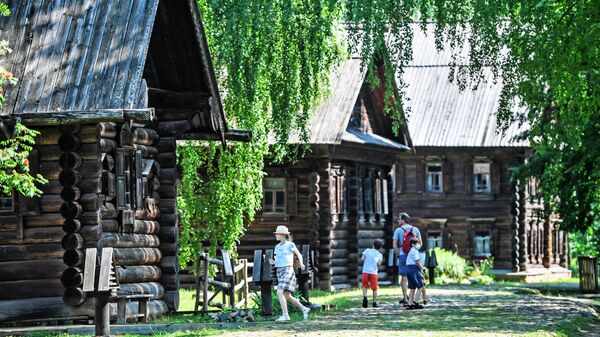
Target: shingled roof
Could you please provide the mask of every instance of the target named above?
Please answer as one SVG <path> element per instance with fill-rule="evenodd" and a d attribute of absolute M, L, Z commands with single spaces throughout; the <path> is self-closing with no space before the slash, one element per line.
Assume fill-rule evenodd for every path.
<path fill-rule="evenodd" d="M 161 88 L 178 91 L 204 91 L 213 97 L 213 112 L 220 114 L 222 130 L 226 127 L 214 73 L 196 1 L 192 0 L 164 1 L 152 0 L 53 0 L 45 1 L 23 0 L 10 0 L 6 3 L 12 11 L 11 16 L 0 18 L 0 37 L 8 41 L 14 51 L 8 55 L 5 66 L 20 80 L 17 86 L 7 90 L 7 101 L 0 111 L 0 115 L 57 111 L 88 111 L 106 109 L 130 109 L 147 107 L 147 87 L 144 81 L 147 61 L 172 71 L 152 76 L 154 81 L 160 81 Z M 166 36 L 170 36 L 168 50 L 161 50 L 151 61 L 148 55 L 155 40 L 166 41 Z"/>
<path fill-rule="evenodd" d="M 512 125 L 503 136 L 499 132 L 496 115 L 501 91 L 501 85 L 493 83 L 491 73 L 487 72 L 487 83 L 483 84 L 475 91 L 468 89 L 460 91 L 458 85 L 449 81 L 451 58 L 452 53 L 447 46 L 443 51 L 438 52 L 435 47 L 435 41 L 433 32 L 434 24 L 427 24 L 427 35 L 415 25 L 413 44 L 413 60 L 405 69 L 403 78 L 408 86 L 406 90 L 406 105 L 410 106 L 411 112 L 408 117 L 408 126 L 412 138 L 413 146 L 450 147 L 527 147 L 527 141 L 517 141 L 513 138 L 520 133 L 526 126 L 520 128 L 516 125 Z M 461 50 L 462 55 L 466 55 L 466 50 Z"/>

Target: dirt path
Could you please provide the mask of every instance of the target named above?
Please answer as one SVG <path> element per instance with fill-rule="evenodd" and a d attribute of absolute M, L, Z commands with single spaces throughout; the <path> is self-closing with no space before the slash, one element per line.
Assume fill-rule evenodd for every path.
<path fill-rule="evenodd" d="M 361 298 L 356 296 L 358 292 L 348 293 L 347 298 L 354 307 L 334 314 L 318 315 L 308 322 L 298 322 L 283 324 L 274 323 L 267 329 L 254 327 L 222 334 L 224 336 L 253 336 L 260 337 L 283 336 L 456 336 L 515 336 L 519 335 L 534 336 L 551 336 L 555 332 L 561 332 L 565 335 L 590 335 L 598 330 L 600 326 L 595 309 L 572 299 L 548 297 L 531 294 L 516 294 L 509 290 L 492 290 L 474 287 L 435 288 L 429 292 L 434 302 L 422 310 L 407 311 L 396 300 L 396 290 L 392 289 L 383 291 L 380 308 L 371 308 L 363 309 L 360 305 Z"/>

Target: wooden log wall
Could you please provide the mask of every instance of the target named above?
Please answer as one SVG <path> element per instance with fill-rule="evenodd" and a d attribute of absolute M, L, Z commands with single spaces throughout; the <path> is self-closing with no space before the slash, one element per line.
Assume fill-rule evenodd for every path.
<path fill-rule="evenodd" d="M 342 165 L 330 165 L 328 169 L 329 195 L 330 213 L 327 218 L 329 219 L 327 225 L 323 228 L 325 233 L 329 232 L 327 237 L 324 241 L 329 240 L 330 255 L 326 257 L 329 261 L 323 263 L 324 268 L 329 268 L 329 273 L 331 276 L 331 287 L 337 289 L 349 288 L 353 282 L 356 283 L 356 275 L 357 261 L 350 256 L 356 256 L 358 249 L 358 243 L 356 239 L 356 227 L 350 225 L 351 222 L 346 209 L 337 201 L 342 199 L 338 194 L 343 194 L 344 186 L 348 183 L 349 173 L 347 168 Z M 321 257 L 321 261 L 326 260 Z"/>
<path fill-rule="evenodd" d="M 82 144 L 96 142 L 95 131 L 95 125 L 84 125 L 80 127 L 62 127 L 62 133 L 58 139 L 58 147 L 62 151 L 57 161 L 61 170 L 58 177 L 59 182 L 62 187 L 60 194 L 63 203 L 59 210 L 64 220 L 62 228 L 65 234 L 61 241 L 62 246 L 64 250 L 63 261 L 67 267 L 60 277 L 64 290 L 63 299 L 65 303 L 73 307 L 79 306 L 87 300 L 82 290 L 84 252 L 85 242 L 96 242 L 99 238 L 99 232 L 93 230 L 99 226 L 98 205 L 98 195 L 100 183 L 100 163 L 98 159 L 98 152 L 91 147 L 83 149 Z M 80 184 L 84 176 L 89 181 L 84 185 Z M 85 214 L 85 218 L 81 217 Z M 97 216 L 89 216 L 93 214 Z"/>
<path fill-rule="evenodd" d="M 156 192 L 159 201 L 158 206 L 160 213 L 160 228 L 158 235 L 160 242 L 160 249 L 164 255 L 160 265 L 162 273 L 161 283 L 165 289 L 163 300 L 167 305 L 170 311 L 176 311 L 179 305 L 179 277 L 178 242 L 179 232 L 178 228 L 177 205 L 176 201 L 177 193 L 178 176 L 176 162 L 176 140 L 172 137 L 161 137 L 158 142 L 157 147 L 157 159 L 160 169 L 159 175 L 162 182 Z"/>
<path fill-rule="evenodd" d="M 526 154 L 524 149 L 514 148 L 416 148 L 416 154 L 406 153 L 399 155 L 396 172 L 405 173 L 396 177 L 396 193 L 394 197 L 394 219 L 401 212 L 408 212 L 413 220 L 413 224 L 419 226 L 426 241 L 428 231 L 442 234 L 443 248 L 456 251 L 462 256 L 468 259 L 474 259 L 474 235 L 481 232 L 490 234 L 492 242 L 491 247 L 496 269 L 512 269 L 517 266 L 521 269 L 536 268 L 545 264 L 550 265 L 557 261 L 560 265 L 562 255 L 566 259 L 566 252 L 562 254 L 563 250 L 558 250 L 556 259 L 545 258 L 547 250 L 553 255 L 553 249 L 548 250 L 547 243 L 551 244 L 557 240 L 547 236 L 548 225 L 536 215 L 543 206 L 531 200 L 529 196 L 535 194 L 535 188 L 526 184 L 515 193 L 512 187 L 510 168 L 522 161 Z M 444 192 L 435 194 L 424 191 L 426 164 L 430 158 L 439 160 L 453 169 L 444 172 Z M 490 160 L 492 172 L 491 193 L 473 193 L 473 160 L 482 158 Z M 443 228 L 439 228 L 439 220 L 444 222 Z"/>
<path fill-rule="evenodd" d="M 82 231 L 85 227 L 81 220 L 82 215 L 93 210 L 90 202 L 82 202 L 96 191 L 99 177 L 95 128 L 89 125 L 78 127 L 45 127 L 36 129 L 42 133 L 36 141 L 36 146 L 39 172 L 50 181 L 39 188 L 45 193 L 36 201 L 39 205 L 38 211 L 10 219 L 0 217 L 0 227 L 8 228 L 14 220 L 16 231 L 17 219 L 22 233 L 21 238 L 3 238 L 0 234 L 0 321 L 44 317 L 88 316 L 93 316 L 93 307 L 89 307 L 83 302 L 84 296 L 74 297 L 67 294 L 78 293 L 77 276 L 81 266 L 83 237 L 87 235 Z M 80 304 L 74 308 L 64 304 L 65 299 Z M 67 269 L 69 277 L 63 277 Z"/>
<path fill-rule="evenodd" d="M 134 124 L 132 128 L 127 124 L 99 123 L 97 127 L 98 141 L 102 166 L 102 188 L 99 197 L 101 204 L 99 208 L 100 221 L 94 234 L 99 233 L 104 247 L 113 247 L 117 276 L 120 282 L 118 293 L 122 295 L 141 294 L 152 294 L 152 301 L 148 301 L 148 308 L 153 308 L 152 314 L 158 316 L 168 312 L 167 304 L 161 300 L 166 292 L 160 281 L 162 274 L 160 266 L 164 258 L 163 252 L 159 249 L 160 243 L 159 234 L 161 227 L 158 218 L 160 214 L 158 209 L 160 181 L 159 173 L 160 167 L 157 161 L 159 135 L 153 129 Z M 129 305 L 137 307 L 137 302 Z"/>

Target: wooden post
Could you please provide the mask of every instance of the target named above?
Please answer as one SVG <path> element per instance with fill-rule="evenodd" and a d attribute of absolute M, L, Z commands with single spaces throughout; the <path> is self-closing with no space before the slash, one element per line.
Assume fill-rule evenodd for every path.
<path fill-rule="evenodd" d="M 248 266 L 247 259 L 243 259 L 242 261 L 243 265 L 243 271 L 242 275 L 244 284 L 243 290 L 244 302 L 244 306 L 247 308 L 249 304 L 248 299 L 249 301 L 249 297 L 248 276 Z"/>
<path fill-rule="evenodd" d="M 204 261 L 203 280 L 204 284 L 203 285 L 203 312 L 206 313 L 208 309 L 208 300 L 209 272 L 209 266 L 208 253 L 204 253 Z"/>
<path fill-rule="evenodd" d="M 261 290 L 261 296 L 262 316 L 273 316 L 272 298 L 272 294 L 271 267 L 270 260 L 273 256 L 273 250 L 266 250 L 265 252 L 264 259 L 262 265 L 262 273 L 260 286 Z"/>
<path fill-rule="evenodd" d="M 109 292 L 103 292 L 96 295 L 95 314 L 95 336 L 110 336 L 110 324 L 109 301 Z"/>
<path fill-rule="evenodd" d="M 300 270 L 298 275 L 299 289 L 301 296 L 301 303 L 304 305 L 310 305 L 308 282 L 310 277 L 309 273 L 310 263 L 309 255 L 310 256 L 310 245 L 302 245 L 302 251 L 303 263 L 305 266 L 305 270 Z"/>
<path fill-rule="evenodd" d="M 200 266 L 202 262 L 202 254 L 200 253 L 197 258 L 196 269 L 196 297 L 194 309 L 194 313 L 197 314 L 198 312 L 199 303 L 200 299 L 200 287 L 201 279 L 200 270 Z"/>

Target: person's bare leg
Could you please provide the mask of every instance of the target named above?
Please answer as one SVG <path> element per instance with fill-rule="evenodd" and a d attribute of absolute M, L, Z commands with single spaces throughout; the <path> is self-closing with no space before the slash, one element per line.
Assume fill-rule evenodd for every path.
<path fill-rule="evenodd" d="M 414 304 L 418 304 L 419 296 L 420 298 L 421 289 L 416 289 L 413 296 L 414 296 L 413 302 Z"/>
<path fill-rule="evenodd" d="M 288 313 L 287 303 L 286 299 L 284 295 L 284 290 L 278 288 L 277 291 L 277 296 L 279 300 L 281 306 L 282 312 L 282 316 L 289 316 Z"/>
<path fill-rule="evenodd" d="M 405 302 L 408 302 L 408 298 L 407 296 L 408 290 L 407 286 L 408 286 L 407 278 L 406 276 L 402 276 L 401 280 L 401 284 L 403 296 L 403 300 L 404 298 Z"/>
<path fill-rule="evenodd" d="M 377 303 L 378 298 L 378 294 L 377 290 L 374 290 L 373 293 L 373 302 L 376 303 Z"/>
<path fill-rule="evenodd" d="M 296 307 L 301 310 L 305 309 L 305 307 L 294 297 L 293 297 L 289 291 L 284 291 L 284 295 L 286 300 L 288 301 Z"/>
<path fill-rule="evenodd" d="M 423 300 L 425 301 L 429 301 L 428 296 L 427 298 L 426 288 L 424 285 L 421 289 L 422 295 Z"/>
<path fill-rule="evenodd" d="M 413 299 L 415 291 L 415 289 L 410 289 L 410 290 L 407 303 L 409 304 L 407 305 L 411 305 L 414 304 Z"/>
<path fill-rule="evenodd" d="M 367 288 L 362 288 L 363 296 L 363 297 L 367 297 Z"/>

